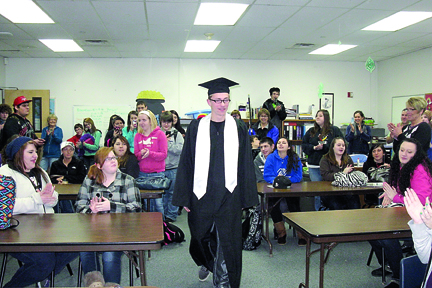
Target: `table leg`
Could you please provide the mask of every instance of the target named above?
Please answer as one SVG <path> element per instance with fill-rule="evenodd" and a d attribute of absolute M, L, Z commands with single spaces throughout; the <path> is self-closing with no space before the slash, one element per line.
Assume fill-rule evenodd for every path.
<path fill-rule="evenodd" d="M 324 283 L 324 273 L 325 255 L 324 257 L 325 249 L 325 245 L 326 244 L 322 243 L 320 245 L 320 268 L 319 284 L 319 288 L 323 288 L 324 286 L 323 281 Z"/>
<path fill-rule="evenodd" d="M 261 199 L 262 215 L 265 217 L 264 230 L 263 236 L 264 240 L 268 243 L 269 247 L 269 253 L 271 258 L 273 256 L 272 251 L 272 245 L 269 236 L 269 215 L 268 198 L 265 194 L 264 196 L 261 196 Z"/>
<path fill-rule="evenodd" d="M 150 203 L 151 199 L 148 198 L 146 199 L 147 203 L 147 207 L 146 211 L 149 212 L 150 212 Z M 151 253 L 149 249 L 148 251 L 148 256 L 149 260 L 151 257 Z"/>
<path fill-rule="evenodd" d="M 147 286 L 146 276 L 145 269 L 145 254 L 144 256 L 145 251 L 140 250 L 139 253 L 139 260 L 140 276 L 141 286 Z"/>

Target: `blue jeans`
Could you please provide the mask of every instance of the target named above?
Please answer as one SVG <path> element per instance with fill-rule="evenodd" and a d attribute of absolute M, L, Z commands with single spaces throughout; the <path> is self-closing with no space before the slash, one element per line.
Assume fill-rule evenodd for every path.
<path fill-rule="evenodd" d="M 310 178 L 312 182 L 321 181 L 322 181 L 322 177 L 320 173 L 320 169 L 318 168 L 311 168 L 309 167 L 308 169 Z M 318 211 L 319 211 L 321 206 L 322 206 L 321 201 L 321 197 L 319 196 L 315 196 L 314 202 L 315 210 Z"/>
<path fill-rule="evenodd" d="M 115 283 L 120 284 L 121 276 L 121 257 L 124 253 L 120 251 L 121 252 L 101 252 L 102 256 L 103 270 L 103 275 L 105 282 L 111 282 Z M 89 272 L 96 271 L 101 271 L 101 267 L 100 262 L 98 258 L 98 252 L 80 252 L 80 256 L 82 264 L 84 275 Z"/>
<path fill-rule="evenodd" d="M 157 198 L 159 199 L 151 199 L 150 204 L 150 212 L 158 212 L 162 213 L 163 216 L 164 214 L 164 208 L 162 198 Z M 139 173 L 139 177 L 147 177 L 151 176 L 160 175 L 160 174 L 164 175 L 164 172 L 156 173 L 145 173 L 140 171 Z M 146 209 L 146 201 L 144 201 L 144 209 Z"/>
<path fill-rule="evenodd" d="M 58 157 L 52 158 L 42 157 L 42 158 L 39 165 L 43 170 L 48 171 L 48 170 L 51 166 L 53 162 L 59 159 Z"/>
<path fill-rule="evenodd" d="M 76 213 L 73 202 L 76 202 L 71 200 L 60 200 L 56 206 L 54 206 L 54 209 L 55 213 Z"/>
<path fill-rule="evenodd" d="M 171 180 L 171 183 L 169 189 L 165 190 L 162 198 L 163 202 L 164 211 L 165 217 L 175 221 L 178 215 L 178 206 L 176 206 L 172 205 L 172 200 L 174 188 L 176 177 L 177 172 L 177 168 L 173 169 L 167 170 L 164 173 L 167 178 Z"/>
<path fill-rule="evenodd" d="M 10 253 L 10 255 L 25 264 L 21 267 L 20 267 L 9 282 L 3 287 L 25 287 L 44 280 L 49 277 L 51 272 L 54 270 L 56 274 L 60 273 L 63 268 L 77 257 L 78 257 L 78 253 L 48 253 Z"/>
<path fill-rule="evenodd" d="M 384 248 L 385 258 L 389 265 L 392 270 L 393 278 L 399 279 L 400 273 L 400 262 L 403 257 L 402 249 L 399 242 L 399 239 L 385 239 L 381 240 L 371 240 L 369 241 L 376 256 L 380 265 L 384 265 L 382 257 L 382 248 Z"/>

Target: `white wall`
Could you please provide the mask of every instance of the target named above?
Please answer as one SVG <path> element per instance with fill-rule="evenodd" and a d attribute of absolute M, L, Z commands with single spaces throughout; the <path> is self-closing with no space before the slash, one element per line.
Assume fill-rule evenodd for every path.
<path fill-rule="evenodd" d="M 380 113 L 378 115 L 378 121 L 383 124 L 385 124 L 391 121 L 391 113 L 392 97 L 400 96 L 432 93 L 432 48 L 428 48 L 420 51 L 395 58 L 385 61 L 380 62 L 378 77 L 378 97 L 377 102 Z"/>
<path fill-rule="evenodd" d="M 187 112 L 208 108 L 206 102 L 207 90 L 196 85 L 218 77 L 225 77 L 240 83 L 239 87 L 231 89 L 231 97 L 234 103 L 245 103 L 250 93 L 252 107 L 258 107 L 269 97 L 268 90 L 275 85 L 281 89 L 280 99 L 288 107 L 299 103 L 301 111 L 306 111 L 309 105 L 314 104 L 318 107 L 318 87 L 322 82 L 325 92 L 335 92 L 335 124 L 339 125 L 344 122 L 349 122 L 355 110 L 362 110 L 368 116 L 377 117 L 379 112 L 375 104 L 377 85 L 377 69 L 372 74 L 365 70 L 364 63 L 356 62 L 284 61 L 254 60 L 221 60 L 181 59 L 113 59 L 109 58 L 97 59 L 78 58 L 72 59 L 41 59 L 11 58 L 6 68 L 6 86 L 16 86 L 22 89 L 50 89 L 51 97 L 56 99 L 56 113 L 59 117 L 58 125 L 62 128 L 66 139 L 73 135 L 72 105 L 122 104 L 134 105 L 137 94 L 143 90 L 157 90 L 166 98 L 165 109 L 176 109 L 181 116 Z M 346 92 L 354 92 L 354 99 L 348 99 Z M 107 127 L 99 127 L 104 133 Z M 230 110 L 235 109 L 233 104 Z"/>

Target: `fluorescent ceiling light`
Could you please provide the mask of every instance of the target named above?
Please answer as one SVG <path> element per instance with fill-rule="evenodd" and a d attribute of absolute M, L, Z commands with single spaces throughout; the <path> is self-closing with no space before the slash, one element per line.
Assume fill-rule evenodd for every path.
<path fill-rule="evenodd" d="M 424 20 L 432 17 L 432 12 L 417 12 L 401 11 L 403 12 L 398 12 L 373 24 L 366 27 L 361 30 L 382 31 L 396 31 Z"/>
<path fill-rule="evenodd" d="M 66 39 L 39 39 L 42 43 L 55 52 L 80 52 L 84 50 L 79 46 L 77 44 L 74 40 Z"/>
<path fill-rule="evenodd" d="M 334 55 L 350 49 L 355 47 L 358 45 L 336 44 L 328 44 L 311 52 L 309 54 L 328 55 Z"/>
<path fill-rule="evenodd" d="M 248 6 L 248 4 L 231 3 L 201 3 L 195 20 L 194 25 L 234 25 L 246 9 Z"/>
<path fill-rule="evenodd" d="M 0 3 L 0 14 L 14 23 L 54 23 L 54 21 L 34 3 L 30 0 L 2 0 Z"/>
<path fill-rule="evenodd" d="M 221 41 L 211 40 L 188 40 L 185 47 L 184 52 L 212 52 L 216 49 L 220 42 Z"/>

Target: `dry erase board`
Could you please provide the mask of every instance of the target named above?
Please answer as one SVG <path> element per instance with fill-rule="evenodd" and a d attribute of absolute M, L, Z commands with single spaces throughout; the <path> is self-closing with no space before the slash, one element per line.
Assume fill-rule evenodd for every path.
<path fill-rule="evenodd" d="M 74 124 L 79 123 L 83 124 L 83 118 L 90 118 L 94 121 L 96 128 L 100 130 L 104 134 L 105 134 L 109 125 L 109 121 L 110 117 L 114 114 L 121 116 L 124 120 L 127 126 L 127 116 L 130 111 L 135 109 L 128 105 L 120 105 L 116 106 L 114 105 L 110 106 L 106 105 L 107 106 L 90 106 L 84 105 L 80 106 L 78 105 L 73 107 Z"/>
<path fill-rule="evenodd" d="M 406 102 L 412 97 L 424 97 L 424 94 L 415 94 L 417 95 L 398 96 L 392 97 L 392 123 L 397 124 L 395 123 L 400 123 L 401 118 L 400 120 L 401 113 L 404 108 L 406 108 Z"/>

